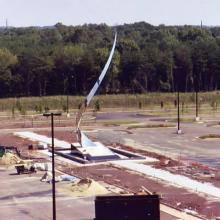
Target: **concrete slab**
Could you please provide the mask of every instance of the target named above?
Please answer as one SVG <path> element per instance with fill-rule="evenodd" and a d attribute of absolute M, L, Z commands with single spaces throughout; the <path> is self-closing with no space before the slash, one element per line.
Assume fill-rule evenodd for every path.
<path fill-rule="evenodd" d="M 14 175 L 14 169 L 1 169 L 0 176 L 0 197 L 1 205 L 0 207 L 1 219 L 14 220 L 39 220 L 52 219 L 52 194 L 51 185 L 47 183 L 40 182 L 40 178 L 43 173 L 41 172 L 35 175 Z M 76 198 L 57 192 L 57 198 L 56 196 L 57 206 L 57 219 L 62 219 L 73 220 L 71 219 L 80 220 L 93 219 L 95 214 L 94 213 L 94 198 Z"/>
<path fill-rule="evenodd" d="M 51 194 L 52 192 L 50 184 L 40 182 L 40 178 L 43 173 L 39 171 L 37 174 L 29 175 L 16 175 L 14 169 L 12 168 L 7 169 L 3 167 L 0 167 L 0 197 L 1 205 L 0 207 L 1 219 L 14 220 L 39 220 L 52 219 L 52 198 Z M 57 198 L 56 196 L 57 219 L 74 220 L 93 220 L 95 216 L 94 197 L 78 198 L 72 197 L 66 194 L 63 194 L 59 192 L 56 192 Z M 161 220 L 176 220 L 177 218 L 164 212 L 161 212 Z M 55 186 L 59 187 L 59 183 Z"/>

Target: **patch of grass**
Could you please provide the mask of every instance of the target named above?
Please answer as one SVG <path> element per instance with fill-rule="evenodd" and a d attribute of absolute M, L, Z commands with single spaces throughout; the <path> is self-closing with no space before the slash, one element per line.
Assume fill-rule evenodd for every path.
<path fill-rule="evenodd" d="M 203 139 L 207 139 L 216 138 L 220 138 L 220 134 L 209 134 L 201 136 L 198 138 Z"/>
<path fill-rule="evenodd" d="M 118 120 L 116 121 L 109 121 L 102 123 L 106 126 L 118 126 L 123 125 L 134 124 L 138 124 L 138 121 L 128 121 L 130 120 L 126 121 L 122 120 Z"/>
<path fill-rule="evenodd" d="M 189 118 L 180 118 L 180 122 L 195 122 L 195 119 Z M 168 119 L 168 122 L 176 122 L 179 120 L 176 118 L 172 119 Z"/>
<path fill-rule="evenodd" d="M 145 124 L 143 125 L 137 125 L 129 126 L 128 129 L 132 129 L 143 128 L 157 128 L 170 127 L 174 127 L 177 125 L 171 124 Z"/>
<path fill-rule="evenodd" d="M 159 117 L 162 116 L 160 117 L 167 116 L 173 116 L 177 115 L 173 112 L 169 112 L 155 111 L 148 111 L 150 112 L 142 113 L 138 113 L 138 116 L 152 116 Z"/>
<path fill-rule="evenodd" d="M 166 115 L 173 114 L 175 115 L 176 107 L 174 102 L 177 98 L 177 93 L 162 93 L 156 92 L 158 93 L 135 94 L 131 95 L 131 94 L 104 95 L 98 95 L 93 98 L 89 107 L 91 111 L 96 105 L 96 109 L 97 108 L 101 107 L 102 110 L 106 108 L 121 108 L 122 110 L 135 109 L 139 109 L 156 110 L 156 112 L 152 112 L 152 114 L 162 114 Z M 36 106 L 41 106 L 42 110 L 47 106 L 50 110 L 65 111 L 63 106 L 67 104 L 67 100 L 66 96 L 60 96 L 27 97 L 15 98 L 0 98 L 0 112 L 9 112 L 11 115 L 11 110 L 14 105 L 18 113 L 21 108 L 28 112 L 36 112 Z M 217 104 L 220 103 L 220 98 L 218 90 L 217 92 L 207 92 L 199 93 L 199 112 L 205 112 L 210 113 L 207 107 L 213 111 L 213 114 L 218 112 L 220 108 L 219 108 Z M 195 93 L 180 93 L 181 110 L 182 114 L 187 114 L 195 112 Z M 76 110 L 78 106 L 85 98 L 84 96 L 69 96 L 69 109 Z M 97 106 L 97 100 L 102 105 Z M 161 107 L 161 102 L 163 102 L 163 107 Z"/>

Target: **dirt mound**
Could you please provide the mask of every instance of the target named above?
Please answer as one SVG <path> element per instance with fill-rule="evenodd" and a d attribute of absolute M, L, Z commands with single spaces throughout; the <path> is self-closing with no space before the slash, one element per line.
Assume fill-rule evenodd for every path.
<path fill-rule="evenodd" d="M 65 187 L 67 191 L 71 192 L 72 195 L 78 197 L 94 196 L 97 195 L 108 194 L 109 192 L 108 190 L 97 182 L 93 181 L 95 180 L 87 179 L 83 179 L 79 181 L 78 182 L 69 184 Z"/>
<path fill-rule="evenodd" d="M 21 159 L 19 157 L 12 153 L 8 152 L 7 152 L 1 157 L 0 158 L 0 165 L 10 165 L 17 164 Z"/>

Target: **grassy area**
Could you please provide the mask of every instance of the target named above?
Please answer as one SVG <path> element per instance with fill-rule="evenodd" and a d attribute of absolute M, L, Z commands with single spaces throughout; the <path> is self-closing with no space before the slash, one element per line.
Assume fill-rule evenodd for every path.
<path fill-rule="evenodd" d="M 113 121 L 108 121 L 103 123 L 102 121 L 102 123 L 106 126 L 115 126 L 126 125 L 133 124 L 137 124 L 140 122 L 136 121 L 132 121 L 128 120 L 127 121 L 123 120 L 116 120 L 118 121 L 115 120 Z"/>
<path fill-rule="evenodd" d="M 161 102 L 163 102 L 163 109 L 166 110 L 172 109 L 176 107 L 174 103 L 177 98 L 177 94 L 175 93 L 145 93 L 147 94 L 135 95 L 104 95 L 98 96 L 93 100 L 97 99 L 100 101 L 101 107 L 106 108 L 114 107 L 125 108 L 133 108 L 146 109 L 144 108 L 153 109 L 161 109 Z M 219 92 L 207 92 L 205 93 L 199 93 L 200 107 L 200 109 L 203 105 L 207 105 L 210 107 L 215 109 L 217 104 L 217 109 L 218 107 L 218 102 L 220 105 L 220 99 Z M 194 107 L 195 105 L 195 93 L 180 93 L 180 105 L 181 111 L 186 112 L 190 108 Z"/>
<path fill-rule="evenodd" d="M 220 138 L 220 134 L 207 134 L 209 135 L 205 135 L 198 137 L 201 139 L 211 139 L 214 138 L 212 139 L 218 138 L 219 139 Z"/>
<path fill-rule="evenodd" d="M 190 123 L 195 122 L 195 119 L 191 118 L 180 118 L 180 122 L 185 122 L 188 123 L 186 122 Z M 176 122 L 179 120 L 176 118 L 172 118 L 174 119 L 169 119 L 168 122 Z"/>
<path fill-rule="evenodd" d="M 164 110 L 164 114 L 173 114 L 173 110 L 175 113 L 175 108 L 174 101 L 177 100 L 176 93 L 145 93 L 147 94 L 127 95 L 129 94 L 119 95 L 104 95 L 96 96 L 92 101 L 89 107 L 91 110 L 95 109 L 98 103 L 101 111 L 105 108 L 119 108 L 123 110 L 126 110 L 130 108 L 154 110 Z M 8 114 L 27 114 L 28 111 L 39 113 L 43 112 L 46 110 L 53 110 L 66 111 L 67 107 L 67 96 L 49 96 L 47 97 L 33 97 L 11 98 L 4 98 L 0 99 L 0 112 L 8 112 Z M 210 111 L 217 112 L 219 109 L 220 99 L 219 92 L 207 92 L 205 93 L 199 93 L 200 106 L 201 112 L 205 105 L 212 110 Z M 186 113 L 194 111 L 195 105 L 195 93 L 180 93 L 180 105 L 181 111 Z M 69 109 L 77 109 L 80 103 L 84 100 L 84 96 L 69 96 Z M 161 102 L 163 102 L 163 108 L 161 108 Z M 169 111 L 170 109 L 174 109 L 170 112 Z"/>
<path fill-rule="evenodd" d="M 157 128 L 172 127 L 176 127 L 176 125 L 172 124 L 145 124 L 143 125 L 133 125 L 128 127 L 128 129 L 132 129 L 143 128 Z"/>

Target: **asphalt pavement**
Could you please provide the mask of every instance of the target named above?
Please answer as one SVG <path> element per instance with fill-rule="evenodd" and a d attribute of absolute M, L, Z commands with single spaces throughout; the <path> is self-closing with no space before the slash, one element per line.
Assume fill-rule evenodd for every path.
<path fill-rule="evenodd" d="M 199 122 L 181 123 L 179 128 L 182 130 L 182 134 L 177 134 L 177 127 L 144 128 L 130 129 L 128 134 L 126 131 L 129 124 L 121 124 L 121 126 L 107 126 L 109 128 L 101 129 L 96 125 L 94 123 L 94 128 L 98 132 L 88 133 L 92 136 L 95 137 L 100 141 L 107 143 L 117 142 L 119 143 L 128 145 L 133 147 L 150 151 L 185 160 L 190 160 L 200 162 L 216 168 L 220 168 L 220 156 L 219 139 L 199 139 L 200 136 L 211 134 L 220 134 L 220 127 L 210 126 L 210 122 L 202 121 Z M 133 112 L 125 113 L 119 113 L 100 113 L 100 116 L 97 116 L 97 122 L 102 122 L 102 120 L 109 121 L 121 120 L 134 121 L 144 124 L 172 124 L 176 125 L 178 123 L 164 122 L 162 117 L 155 117 L 153 118 L 148 116 L 144 117 L 140 117 L 138 113 Z"/>

